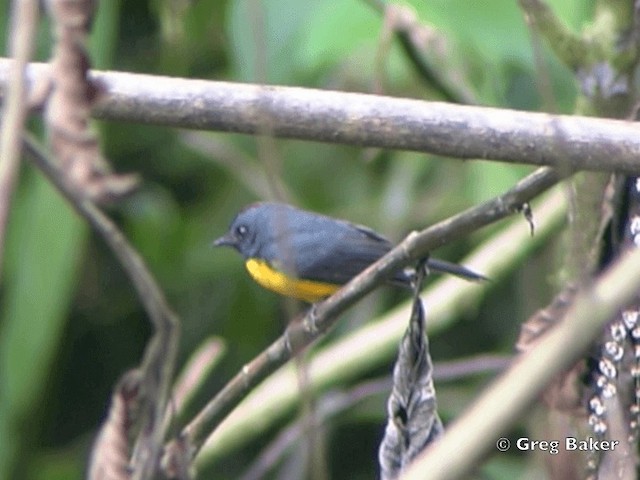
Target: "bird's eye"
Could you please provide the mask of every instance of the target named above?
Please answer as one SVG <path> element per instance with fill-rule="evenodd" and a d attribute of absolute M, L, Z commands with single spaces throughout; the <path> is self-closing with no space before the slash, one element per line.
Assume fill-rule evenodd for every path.
<path fill-rule="evenodd" d="M 235 230 L 236 234 L 239 238 L 243 238 L 247 233 L 248 230 L 246 226 L 244 225 L 238 225 Z"/>

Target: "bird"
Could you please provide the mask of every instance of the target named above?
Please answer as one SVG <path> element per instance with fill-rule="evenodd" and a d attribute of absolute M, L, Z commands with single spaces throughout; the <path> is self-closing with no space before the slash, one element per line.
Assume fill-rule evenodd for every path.
<path fill-rule="evenodd" d="M 261 286 L 282 295 L 313 303 L 329 296 L 393 248 L 393 244 L 386 238 L 368 227 L 352 223 L 348 221 L 297 208 L 289 204 L 274 202 L 256 202 L 245 207 L 234 217 L 226 234 L 212 242 L 215 247 L 225 246 L 234 248 L 243 256 L 248 274 Z M 458 264 L 429 257 L 426 264 L 429 271 L 451 274 L 472 281 L 487 280 L 484 276 Z M 410 288 L 414 272 L 406 269 L 396 272 L 390 279 L 390 283 Z"/>

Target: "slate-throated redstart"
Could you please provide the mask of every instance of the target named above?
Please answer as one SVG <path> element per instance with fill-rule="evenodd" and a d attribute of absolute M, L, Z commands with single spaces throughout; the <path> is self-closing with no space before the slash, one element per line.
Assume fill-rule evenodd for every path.
<path fill-rule="evenodd" d="M 280 294 L 313 303 L 330 295 L 388 252 L 393 246 L 387 239 L 369 228 L 331 217 L 299 209 L 287 204 L 271 202 L 260 202 L 249 205 L 237 214 L 225 235 L 213 242 L 213 246 L 232 246 L 245 258 L 247 270 L 255 281 L 264 287 Z M 448 273 L 472 281 L 485 280 L 483 276 L 459 265 L 438 259 L 428 258 L 427 268 L 433 272 Z M 397 273 L 390 279 L 391 283 L 407 286 L 411 285 L 411 272 L 404 270 Z"/>

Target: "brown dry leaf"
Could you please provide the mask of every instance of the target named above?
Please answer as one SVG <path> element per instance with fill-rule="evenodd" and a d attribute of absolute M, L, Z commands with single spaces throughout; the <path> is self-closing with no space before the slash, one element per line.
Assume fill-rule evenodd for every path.
<path fill-rule="evenodd" d="M 70 181 L 85 195 L 95 201 L 103 202 L 116 200 L 131 192 L 138 183 L 137 175 L 112 175 L 108 162 L 101 154 L 96 135 L 90 130 L 90 113 L 102 90 L 99 84 L 88 77 L 90 62 L 85 48 L 95 8 L 95 2 L 91 0 L 49 0 L 47 4 L 54 26 L 55 46 L 51 64 L 51 90 L 45 106 L 45 116 L 52 150 Z"/>

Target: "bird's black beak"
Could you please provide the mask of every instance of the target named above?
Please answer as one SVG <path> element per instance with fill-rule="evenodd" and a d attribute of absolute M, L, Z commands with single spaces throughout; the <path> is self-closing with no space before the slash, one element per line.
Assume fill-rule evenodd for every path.
<path fill-rule="evenodd" d="M 227 234 L 213 241 L 211 245 L 214 247 L 224 246 L 228 246 L 235 247 L 237 243 L 235 238 L 229 233 L 227 233 Z"/>

